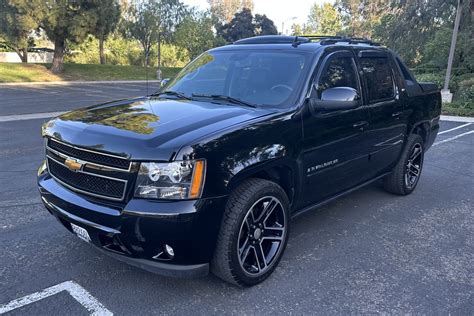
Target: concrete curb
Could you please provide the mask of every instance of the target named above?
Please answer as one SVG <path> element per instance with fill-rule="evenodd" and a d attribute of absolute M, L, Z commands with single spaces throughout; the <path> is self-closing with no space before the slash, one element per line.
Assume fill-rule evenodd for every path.
<path fill-rule="evenodd" d="M 465 117 L 455 116 L 441 115 L 440 119 L 443 121 L 463 122 L 470 123 L 474 123 L 474 117 Z"/>
<path fill-rule="evenodd" d="M 147 81 L 145 80 L 119 80 L 115 81 L 62 81 L 40 82 L 14 82 L 0 83 L 0 87 L 5 86 L 19 86 L 42 85 L 74 85 L 89 84 L 87 85 L 94 84 L 125 84 L 129 83 L 131 84 L 136 83 L 145 84 Z M 159 83 L 159 80 L 148 80 L 148 84 L 149 83 Z"/>

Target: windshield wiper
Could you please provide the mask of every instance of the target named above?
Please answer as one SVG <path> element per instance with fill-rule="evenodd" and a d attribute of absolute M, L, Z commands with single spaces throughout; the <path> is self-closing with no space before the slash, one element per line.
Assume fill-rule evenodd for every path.
<path fill-rule="evenodd" d="M 223 95 L 211 94 L 213 95 L 199 94 L 192 94 L 192 97 L 196 97 L 209 98 L 215 100 L 219 100 L 226 101 L 230 103 L 241 105 L 249 107 L 256 108 L 256 106 L 254 104 L 248 103 L 239 99 L 234 98 L 229 96 Z"/>
<path fill-rule="evenodd" d="M 164 91 L 152 94 L 151 96 L 155 96 L 168 95 L 175 96 L 182 99 L 191 100 L 191 98 L 182 93 L 175 91 L 167 90 L 169 91 Z"/>

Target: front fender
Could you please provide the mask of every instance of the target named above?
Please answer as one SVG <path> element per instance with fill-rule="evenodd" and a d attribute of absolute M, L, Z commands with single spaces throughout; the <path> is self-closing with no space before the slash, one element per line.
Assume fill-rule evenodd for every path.
<path fill-rule="evenodd" d="M 291 165 L 291 161 L 295 161 L 298 154 L 295 150 L 302 138 L 301 120 L 294 118 L 292 114 L 279 113 L 281 114 L 230 131 L 226 131 L 182 148 L 177 155 L 176 159 L 194 159 L 203 158 L 207 160 L 207 169 L 203 197 L 215 197 L 229 194 L 232 189 L 232 184 L 261 170 L 283 163 Z"/>

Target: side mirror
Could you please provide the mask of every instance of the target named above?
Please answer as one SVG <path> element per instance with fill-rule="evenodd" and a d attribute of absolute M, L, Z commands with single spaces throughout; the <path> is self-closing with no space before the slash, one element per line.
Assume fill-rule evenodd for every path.
<path fill-rule="evenodd" d="M 361 100 L 359 93 L 354 89 L 350 87 L 336 87 L 324 90 L 321 95 L 321 99 L 310 99 L 310 104 L 311 110 L 315 112 L 345 110 L 357 108 L 361 104 L 360 100 Z"/>
<path fill-rule="evenodd" d="M 166 79 L 162 79 L 160 82 L 160 88 L 163 88 L 170 80 L 170 78 L 164 78 Z"/>

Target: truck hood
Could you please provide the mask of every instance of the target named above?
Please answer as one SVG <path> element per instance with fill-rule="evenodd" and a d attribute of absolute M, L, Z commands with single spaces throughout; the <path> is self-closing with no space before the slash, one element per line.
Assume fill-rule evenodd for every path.
<path fill-rule="evenodd" d="M 144 97 L 132 99 L 117 101 L 68 112 L 50 121 L 43 126 L 43 135 L 55 138 L 64 142 L 91 149 L 120 155 L 134 160 L 159 160 L 168 161 L 183 146 L 197 139 L 234 125 L 273 113 L 273 110 L 248 108 L 233 105 L 183 100 L 175 100 Z"/>

